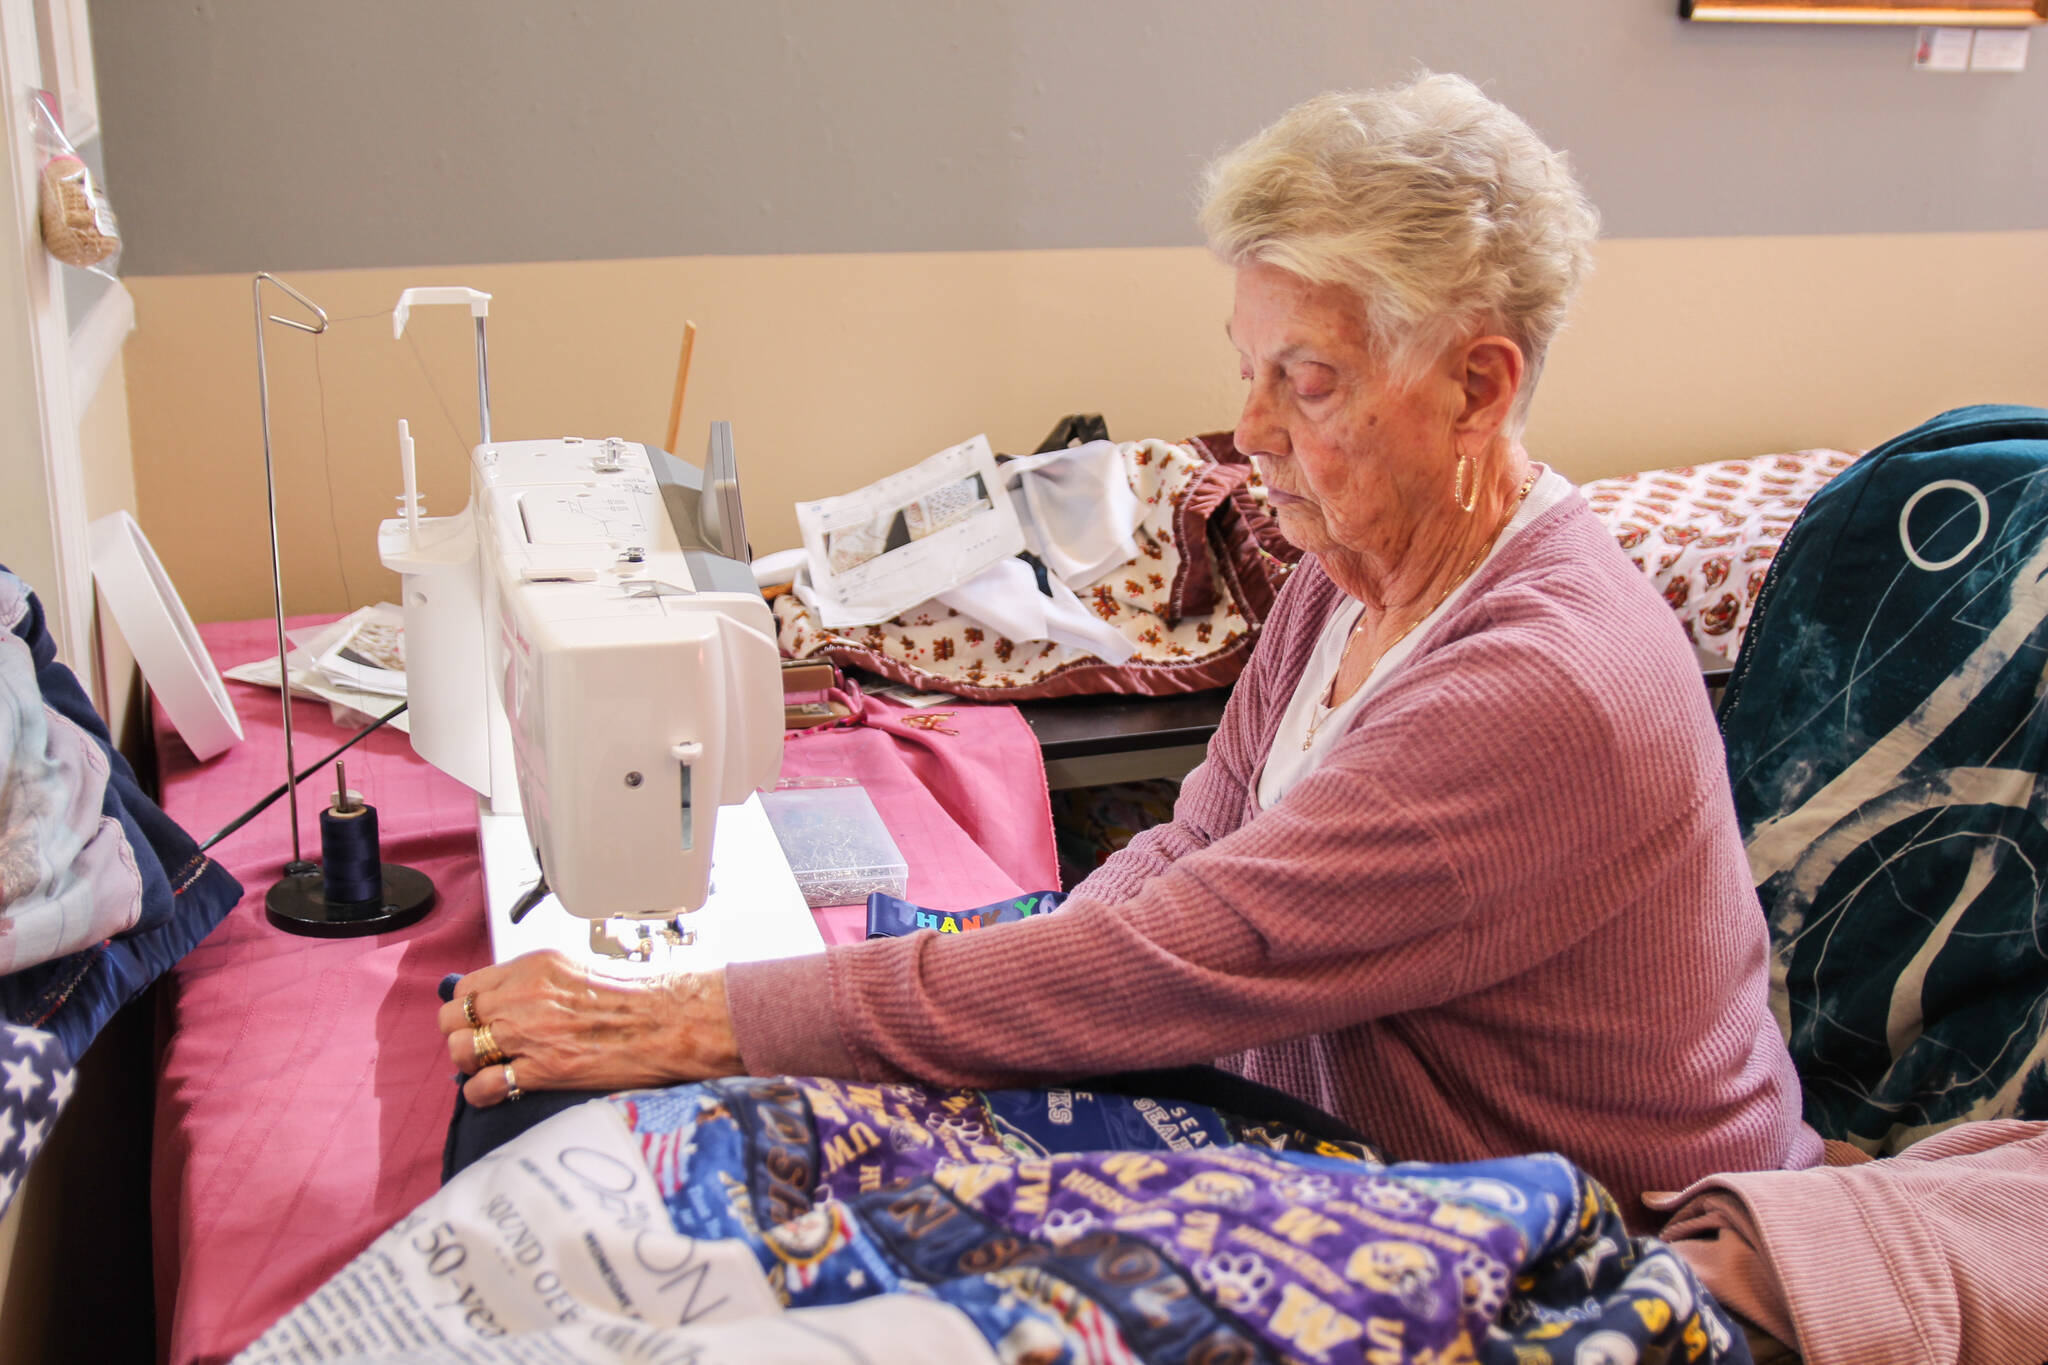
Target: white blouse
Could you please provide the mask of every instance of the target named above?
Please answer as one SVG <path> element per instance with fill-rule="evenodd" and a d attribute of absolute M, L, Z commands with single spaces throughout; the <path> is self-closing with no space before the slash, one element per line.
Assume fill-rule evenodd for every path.
<path fill-rule="evenodd" d="M 1458 600 L 1483 568 L 1510 541 L 1574 489 L 1570 481 L 1552 469 L 1538 465 L 1542 471 L 1511 520 L 1473 572 L 1382 656 L 1359 689 L 1334 709 L 1323 705 L 1337 676 L 1347 638 L 1363 612 L 1363 603 L 1344 597 L 1325 625 L 1281 720 L 1257 781 L 1260 808 L 1270 808 L 1320 764 L 1350 726 L 1363 702 L 1394 676 L 1435 621 Z"/>

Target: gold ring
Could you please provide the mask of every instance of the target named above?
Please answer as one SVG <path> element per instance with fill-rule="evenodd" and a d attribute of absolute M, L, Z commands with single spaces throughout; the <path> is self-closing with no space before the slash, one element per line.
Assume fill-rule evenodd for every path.
<path fill-rule="evenodd" d="M 523 1092 L 517 1084 L 511 1061 L 507 1061 L 503 1066 L 507 1087 L 506 1101 L 516 1101 L 523 1097 Z"/>
<path fill-rule="evenodd" d="M 461 1003 L 462 1011 L 466 1021 L 473 1030 L 482 1026 L 476 1010 L 477 993 L 472 992 L 465 995 Z"/>
<path fill-rule="evenodd" d="M 472 1029 L 474 1050 L 478 1066 L 483 1067 L 500 1064 L 507 1060 L 507 1056 L 496 1043 L 489 1024 L 481 1024 Z"/>

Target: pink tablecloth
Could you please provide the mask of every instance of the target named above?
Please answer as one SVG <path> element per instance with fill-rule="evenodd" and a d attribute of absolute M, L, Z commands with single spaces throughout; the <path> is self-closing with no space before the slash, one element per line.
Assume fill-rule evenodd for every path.
<path fill-rule="evenodd" d="M 154 1129 L 153 1224 L 158 1323 L 170 1362 L 224 1360 L 259 1334 L 437 1187 L 440 1153 L 454 1098 L 444 1044 L 432 1025 L 440 977 L 487 962 L 472 793 L 414 756 L 404 734 L 384 731 L 349 752 L 349 782 L 380 810 L 385 859 L 424 870 L 440 891 L 437 908 L 412 929 L 361 940 L 293 937 L 268 926 L 261 899 L 289 854 L 289 826 L 283 801 L 212 851 L 248 888 L 243 902 L 167 979 L 165 1042 Z M 869 790 L 911 867 L 910 898 L 955 909 L 1058 883 L 1043 778 L 1029 729 L 1011 708 L 963 708 L 936 734 L 908 727 L 877 705 L 868 725 L 804 735 L 788 745 L 785 774 L 857 776 Z M 229 682 L 248 738 L 201 766 L 157 715 L 164 806 L 202 839 L 281 781 L 283 740 L 276 693 Z M 263 656 L 275 647 L 268 622 L 202 626 L 208 648 L 223 667 Z M 347 738 L 319 703 L 294 704 L 300 766 Z M 301 844 L 318 857 L 317 812 L 332 770 L 313 782 L 300 803 Z M 819 912 L 829 943 L 861 936 L 859 909 Z"/>

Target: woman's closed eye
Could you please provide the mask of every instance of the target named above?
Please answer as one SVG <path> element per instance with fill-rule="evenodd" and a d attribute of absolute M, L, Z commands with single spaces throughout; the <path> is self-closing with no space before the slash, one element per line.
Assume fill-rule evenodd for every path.
<path fill-rule="evenodd" d="M 1297 398 L 1306 402 L 1313 402 L 1330 397 L 1336 390 L 1335 377 L 1328 367 L 1317 365 L 1308 365 L 1290 372 L 1289 381 Z"/>
<path fill-rule="evenodd" d="M 1330 367 L 1317 364 L 1291 367 L 1281 372 L 1280 377 L 1298 400 L 1312 401 L 1328 397 L 1336 390 L 1335 376 Z M 1242 382 L 1251 383 L 1257 378 L 1250 364 L 1240 364 L 1239 377 Z"/>

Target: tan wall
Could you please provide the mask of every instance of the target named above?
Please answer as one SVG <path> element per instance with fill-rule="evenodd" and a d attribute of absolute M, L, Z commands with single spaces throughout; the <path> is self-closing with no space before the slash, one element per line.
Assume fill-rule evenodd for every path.
<path fill-rule="evenodd" d="M 1636 469 L 1808 447 L 1868 448 L 1950 407 L 1983 401 L 2048 405 L 2048 231 L 1997 233 L 1614 241 L 1601 244 L 1599 266 L 1553 355 L 1531 426 L 1531 447 L 1582 480 Z"/>
<path fill-rule="evenodd" d="M 682 320 L 701 325 L 678 453 L 700 456 L 709 419 L 732 419 L 757 552 L 796 543 L 792 502 L 847 490 L 980 430 L 1001 450 L 1026 450 L 1065 412 L 1102 411 L 1118 437 L 1179 436 L 1232 424 L 1239 385 L 1221 325 L 1229 306 L 1228 273 L 1193 247 L 941 254 L 733 257 L 317 272 L 289 276 L 337 320 L 325 339 L 270 329 L 271 398 L 288 611 L 338 610 L 396 594 L 374 557 L 374 529 L 396 495 L 395 419 L 411 419 L 431 511 L 453 511 L 464 495 L 463 448 L 476 437 L 472 352 L 466 315 L 448 308 L 417 313 L 409 342 L 391 340 L 387 311 L 403 286 L 459 282 L 492 291 L 493 433 L 502 438 L 570 434 L 663 438 Z M 1813 445 L 1866 447 L 1946 407 L 1977 401 L 2048 402 L 2048 232 L 1626 240 L 1602 243 L 1599 270 L 1551 360 L 1528 442 L 1574 478 Z M 127 354 L 140 520 L 200 620 L 267 615 L 270 591 L 248 277 L 239 275 L 133 278 L 139 325 Z"/>

